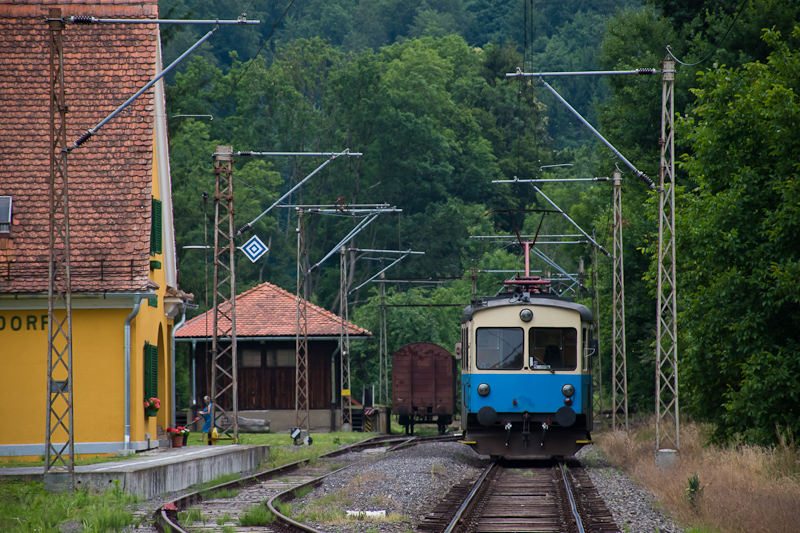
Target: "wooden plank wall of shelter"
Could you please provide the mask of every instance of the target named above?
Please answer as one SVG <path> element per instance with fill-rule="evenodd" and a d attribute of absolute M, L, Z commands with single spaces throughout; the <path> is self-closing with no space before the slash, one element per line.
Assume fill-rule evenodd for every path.
<path fill-rule="evenodd" d="M 295 367 L 266 367 L 266 349 L 284 346 L 280 344 L 271 343 L 262 345 L 257 342 L 249 342 L 244 339 L 239 339 L 240 349 L 262 346 L 262 364 L 260 368 L 238 367 L 238 410 L 295 409 Z M 336 341 L 311 341 L 309 345 L 309 409 L 331 409 L 331 355 L 336 348 Z M 210 344 L 207 356 L 203 342 L 197 344 L 197 393 L 199 399 L 208 393 L 210 381 Z M 294 341 L 289 341 L 285 346 L 294 349 Z"/>

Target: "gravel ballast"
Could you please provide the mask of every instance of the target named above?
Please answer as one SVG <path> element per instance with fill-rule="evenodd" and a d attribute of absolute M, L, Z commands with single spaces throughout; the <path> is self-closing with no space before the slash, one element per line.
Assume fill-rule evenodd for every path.
<path fill-rule="evenodd" d="M 294 516 L 313 501 L 341 491 L 350 498 L 345 510 L 358 511 L 385 511 L 387 515 L 404 517 L 404 521 L 367 520 L 331 525 L 310 522 L 313 527 L 326 532 L 354 533 L 365 532 L 396 533 L 414 530 L 452 486 L 462 481 L 476 479 L 488 464 L 488 458 L 479 456 L 470 447 L 454 442 L 427 443 L 355 464 L 349 468 L 329 476 L 319 488 L 303 498 L 291 501 Z M 616 469 L 608 466 L 591 447 L 586 447 L 578 457 L 585 457 L 587 471 L 593 483 L 606 503 L 621 531 L 635 533 L 639 532 L 682 533 L 683 531 L 656 509 L 657 502 L 650 494 L 636 486 Z"/>
<path fill-rule="evenodd" d="M 583 464 L 592 482 L 608 508 L 621 531 L 633 533 L 683 533 L 683 529 L 677 526 L 657 508 L 658 502 L 653 496 L 633 483 L 616 468 L 610 466 L 592 446 L 586 446 L 577 455 Z"/>
<path fill-rule="evenodd" d="M 390 453 L 365 452 L 357 454 L 359 460 L 346 469 L 329 475 L 317 489 L 302 498 L 291 500 L 294 518 L 313 504 L 338 493 L 346 495 L 346 504 L 339 500 L 332 504 L 341 506 L 350 511 L 385 511 L 389 520 L 366 519 L 334 524 L 323 524 L 308 520 L 309 524 L 321 531 L 333 533 L 402 533 L 415 530 L 425 517 L 455 484 L 467 480 L 475 480 L 489 463 L 489 459 L 478 455 L 468 446 L 454 442 L 431 442 Z M 578 454 L 599 494 L 604 500 L 621 531 L 633 533 L 684 533 L 657 508 L 658 504 L 654 497 L 634 484 L 615 468 L 609 466 L 591 446 L 587 446 Z M 140 512 L 150 513 L 170 498 L 159 501 L 152 500 L 143 504 Z M 142 525 L 130 531 L 150 533 L 156 530 L 148 525 Z M 341 464 L 351 462 L 341 457 L 331 461 Z"/>

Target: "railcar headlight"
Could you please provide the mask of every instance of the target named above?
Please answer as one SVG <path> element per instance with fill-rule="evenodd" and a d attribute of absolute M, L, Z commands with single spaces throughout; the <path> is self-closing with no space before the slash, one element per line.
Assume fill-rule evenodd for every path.
<path fill-rule="evenodd" d="M 562 388 L 562 392 L 564 396 L 569 397 L 573 396 L 575 392 L 573 385 L 569 384 L 565 384 Z"/>
<path fill-rule="evenodd" d="M 479 395 L 483 396 L 487 396 L 490 392 L 490 388 L 488 384 L 484 383 L 482 383 L 477 387 L 477 391 Z"/>
<path fill-rule="evenodd" d="M 533 316 L 533 312 L 529 309 L 524 309 L 519 313 L 520 319 L 524 322 L 529 322 L 532 320 Z"/>

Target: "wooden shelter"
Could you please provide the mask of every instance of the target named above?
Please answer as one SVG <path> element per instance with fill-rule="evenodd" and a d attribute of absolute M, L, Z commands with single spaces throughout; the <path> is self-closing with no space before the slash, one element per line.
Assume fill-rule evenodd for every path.
<path fill-rule="evenodd" d="M 272 284 L 265 282 L 241 294 L 236 297 L 236 311 L 238 359 L 238 409 L 241 417 L 269 419 L 272 430 L 282 430 L 293 426 L 295 413 L 297 304 L 297 296 Z M 307 303 L 309 407 L 312 427 L 338 429 L 341 400 L 339 383 L 340 353 L 339 344 L 343 319 L 320 307 Z M 195 381 L 193 387 L 194 401 L 201 406 L 203 395 L 210 394 L 211 376 L 211 341 L 213 324 L 212 310 L 187 322 L 176 334 L 177 342 L 192 342 Z M 371 332 L 346 321 L 345 325 L 351 339 L 370 338 Z"/>

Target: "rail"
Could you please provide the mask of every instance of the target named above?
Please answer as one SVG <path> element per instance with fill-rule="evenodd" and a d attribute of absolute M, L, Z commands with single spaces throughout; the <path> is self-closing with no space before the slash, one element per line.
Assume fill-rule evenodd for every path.
<path fill-rule="evenodd" d="M 155 526 L 161 533 L 190 533 L 179 525 L 178 512 L 203 500 L 202 492 L 230 489 L 240 489 L 280 477 L 308 465 L 312 458 L 300 460 L 250 476 L 184 495 L 165 504 L 154 512 Z M 385 436 L 371 438 L 319 456 L 321 458 L 332 458 L 365 449 L 379 447 L 387 447 L 387 452 L 393 451 L 431 440 L 452 440 L 456 437 L 390 437 Z M 273 503 L 279 501 L 287 501 L 293 498 L 296 490 L 319 484 L 326 477 L 354 465 L 348 465 L 304 483 L 298 484 L 273 496 L 267 503 L 267 507 L 287 529 L 312 533 L 320 533 L 311 527 L 293 520 L 279 512 Z"/>
<path fill-rule="evenodd" d="M 503 464 L 497 460 L 487 467 L 465 496 L 446 502 L 429 515 L 430 523 L 419 529 L 439 533 L 469 532 L 486 530 L 529 531 L 573 531 L 583 533 L 587 531 L 584 521 L 589 521 L 591 531 L 607 531 L 607 511 L 598 513 L 599 507 L 595 506 L 594 512 L 584 516 L 582 506 L 576 499 L 575 494 L 580 493 L 582 498 L 587 496 L 580 483 L 574 489 L 564 461 L 551 462 L 546 465 Z M 560 478 L 546 473 L 557 467 L 561 474 Z M 526 481 L 522 481 L 520 476 L 525 476 Z M 556 493 L 562 496 L 553 498 Z M 597 515 L 598 522 L 593 515 Z"/>

